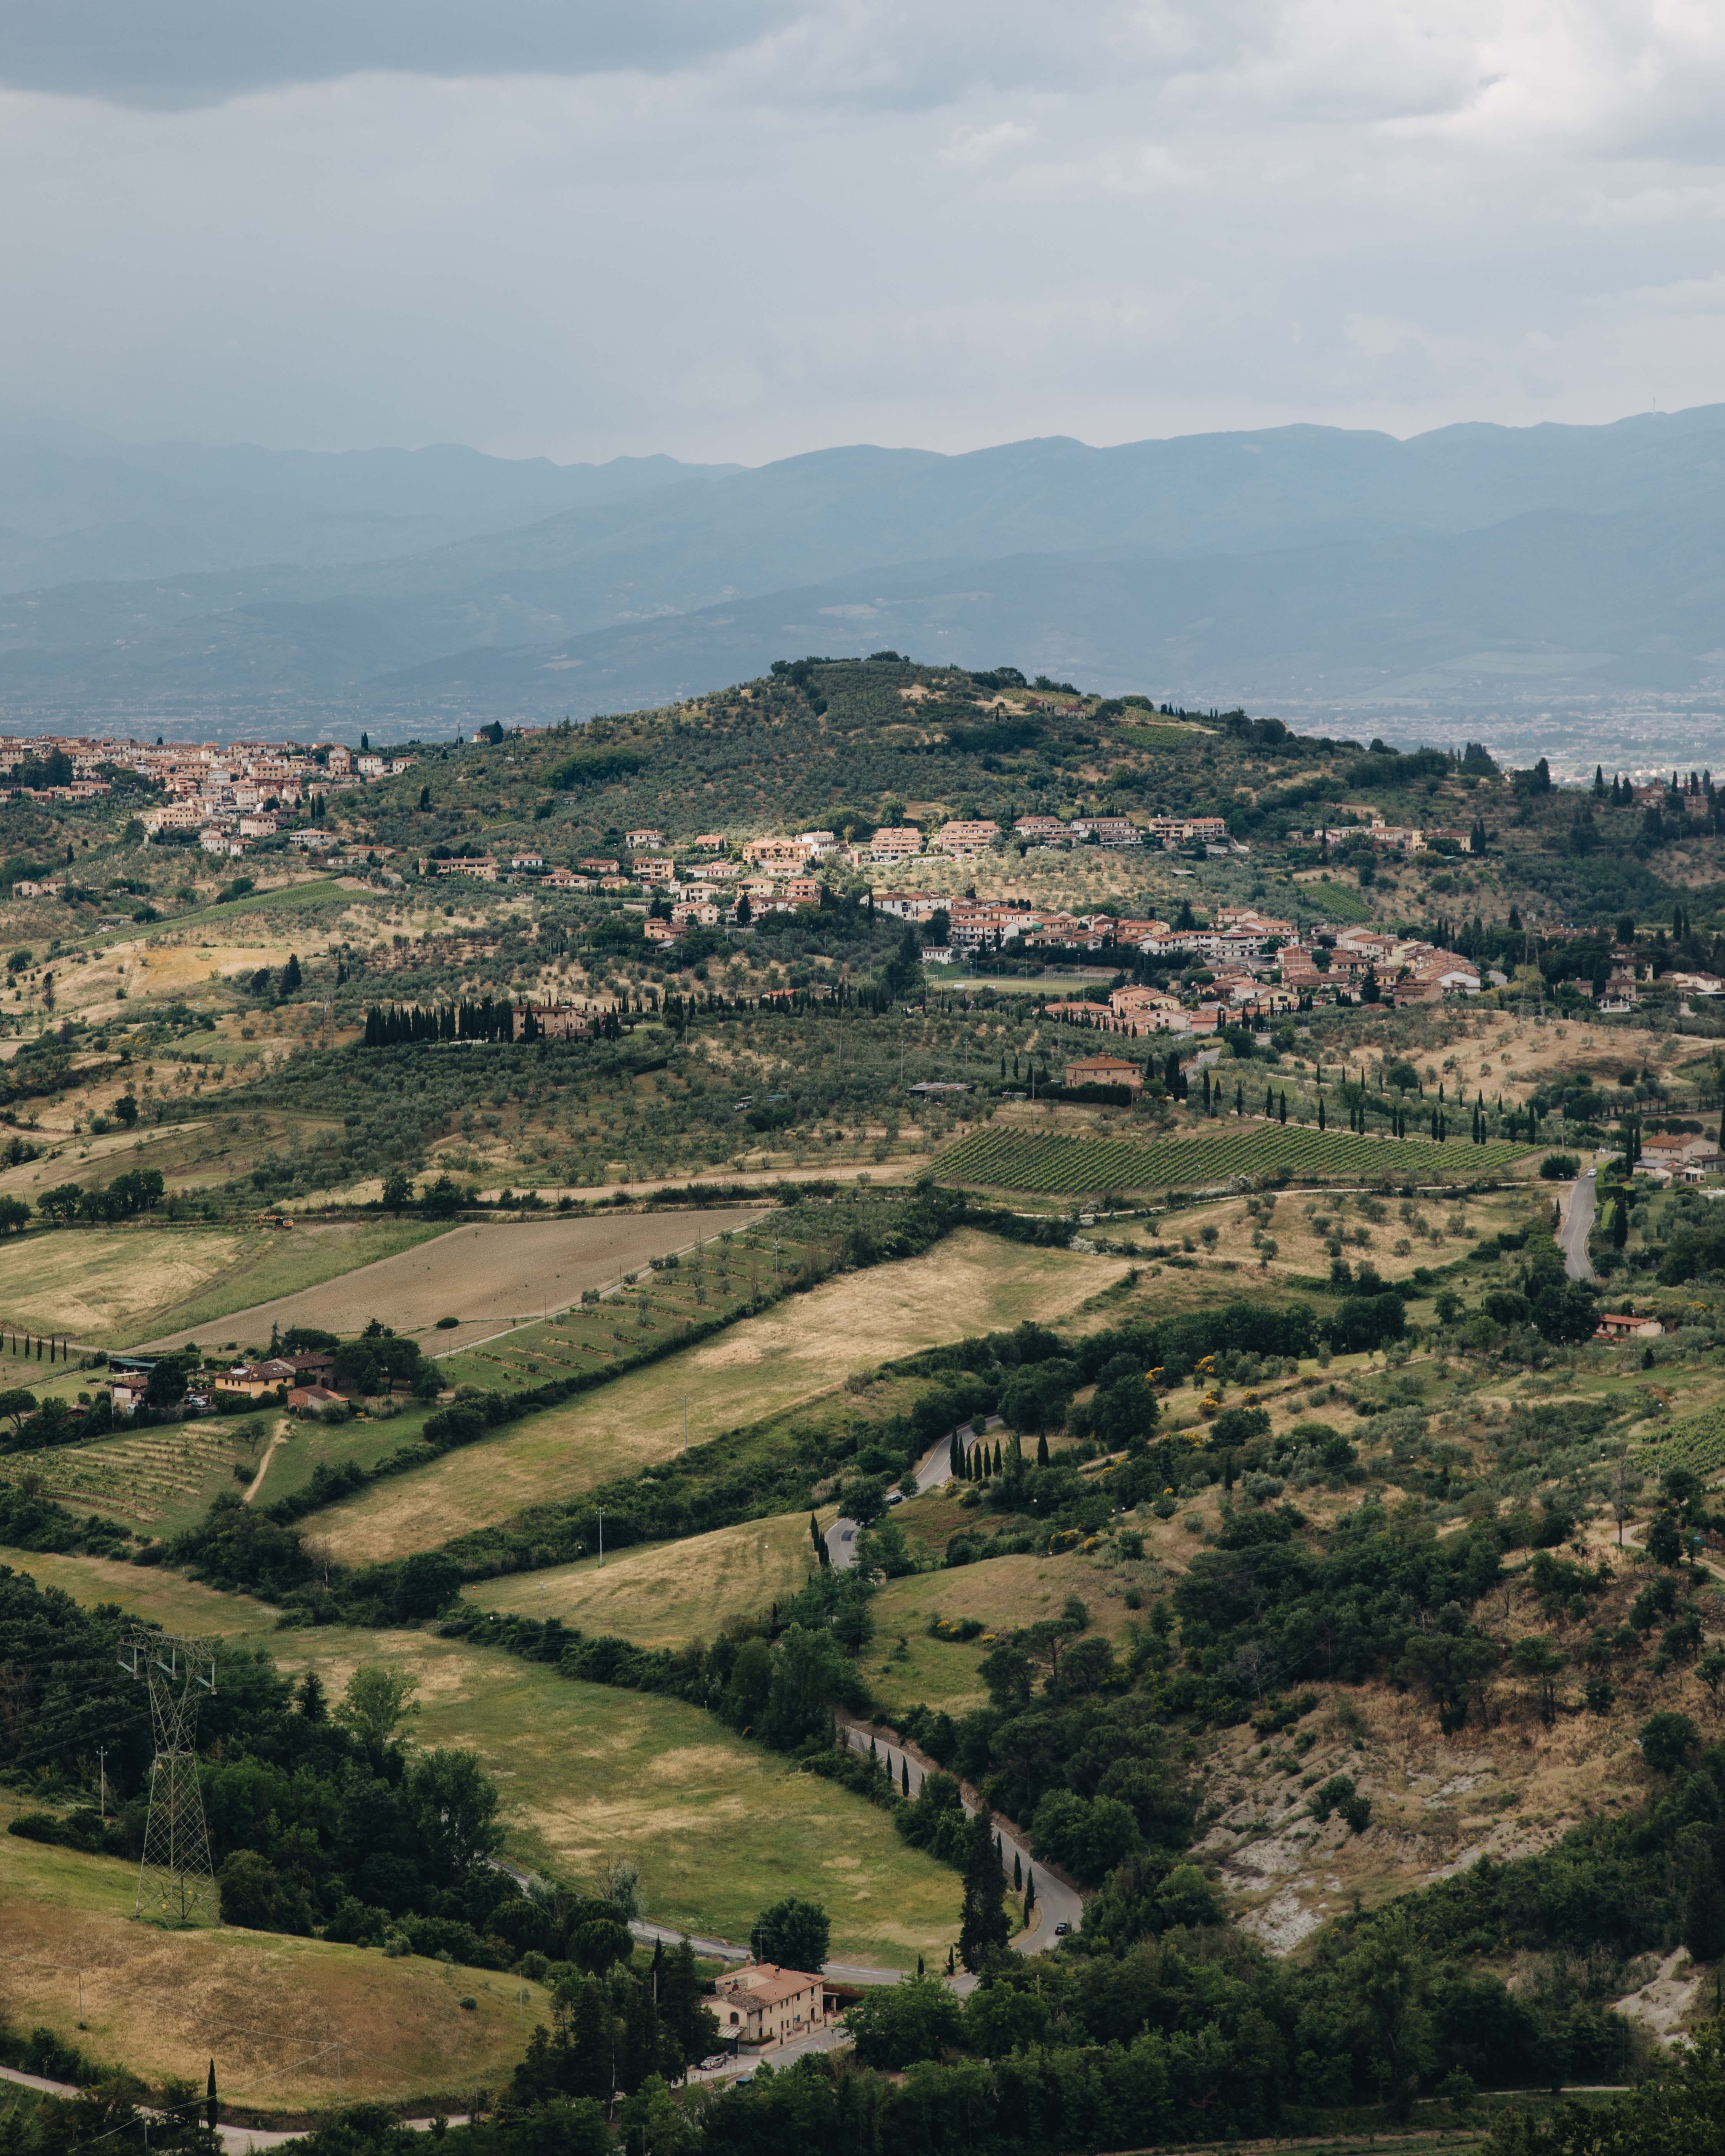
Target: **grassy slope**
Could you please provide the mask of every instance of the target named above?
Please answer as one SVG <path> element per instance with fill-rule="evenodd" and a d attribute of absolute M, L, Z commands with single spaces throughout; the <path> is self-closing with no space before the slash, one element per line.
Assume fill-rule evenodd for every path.
<path fill-rule="evenodd" d="M 1122 1276 L 1127 1261 L 1019 1245 L 963 1231 L 923 1257 L 840 1277 L 706 1344 L 636 1373 L 411 1475 L 388 1481 L 347 1504 L 312 1517 L 306 1531 L 327 1536 L 333 1555 L 346 1561 L 384 1559 L 434 1545 L 480 1525 L 501 1522 L 531 1504 L 573 1495 L 669 1456 L 681 1445 L 685 1395 L 691 1442 L 698 1442 L 826 1394 L 846 1374 L 924 1347 L 1014 1324 L 1024 1317 L 1056 1320 Z"/>
<path fill-rule="evenodd" d="M 149 1337 L 164 1324 L 208 1326 L 263 1297 L 290 1292 L 410 1246 L 441 1230 L 429 1223 L 379 1221 L 275 1231 L 239 1228 L 110 1227 L 54 1231 L 0 1244 L 0 1317 L 8 1326 L 64 1333 L 99 1344 L 121 1346 Z"/>
<path fill-rule="evenodd" d="M 566 1681 L 544 1668 L 417 1631 L 367 1632 L 332 1628 L 275 1634 L 266 1642 L 285 1671 L 315 1666 L 336 1692 L 362 1661 L 408 1669 L 418 1679 L 423 1709 L 413 1733 L 424 1747 L 467 1746 L 480 1753 L 503 1794 L 511 1856 L 573 1881 L 589 1876 L 606 1856 L 625 1856 L 640 1864 L 648 1915 L 658 1921 L 740 1939 L 760 1908 L 790 1892 L 823 1902 L 833 1919 L 833 1955 L 908 1967 L 919 1952 L 932 1959 L 957 1934 L 959 1883 L 955 1875 L 901 1842 L 883 1813 L 735 1736 L 709 1714 L 678 1702 Z M 48 1558 L 0 1552 L 0 1559 L 92 1603 L 117 1599 L 138 1614 L 258 1638 L 262 1606 L 158 1573 L 82 1558 Z"/>
<path fill-rule="evenodd" d="M 800 1512 L 742 1523 L 680 1542 L 636 1547 L 610 1558 L 601 1569 L 596 1559 L 478 1584 L 466 1598 L 480 1608 L 521 1614 L 541 1620 L 554 1615 L 588 1633 L 619 1635 L 648 1646 L 675 1646 L 697 1637 L 711 1639 L 728 1617 L 765 1614 L 773 1602 L 795 1595 L 807 1580 L 815 1558 L 806 1516 Z M 819 1515 L 823 1529 L 830 1525 L 835 1512 L 829 1505 Z"/>
<path fill-rule="evenodd" d="M 47 2025 L 99 2060 L 121 2061 L 153 2082 L 172 2073 L 202 2087 L 207 2063 L 213 2056 L 223 2099 L 253 2108 L 293 2110 L 334 2103 L 339 2039 L 342 2097 L 391 2102 L 465 2094 L 482 2082 L 495 2087 L 521 2052 L 522 2022 L 547 2018 L 546 1994 L 505 1975 L 459 1969 L 412 1956 L 392 1962 L 376 1951 L 223 1928 L 169 1933 L 132 1920 L 136 1873 L 130 1862 L 83 1856 L 0 1835 L 0 2015 L 18 2028 Z M 79 2029 L 80 1977 L 86 2030 Z M 23 1808 L 6 1799 L 8 1816 Z"/>

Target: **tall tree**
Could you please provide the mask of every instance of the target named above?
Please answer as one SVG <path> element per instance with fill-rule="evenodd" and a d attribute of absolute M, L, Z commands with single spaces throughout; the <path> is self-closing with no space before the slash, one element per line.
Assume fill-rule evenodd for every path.
<path fill-rule="evenodd" d="M 1011 1929 L 1004 1906 L 1005 1878 L 996 1851 L 992 1818 L 986 1810 L 979 1810 L 972 1822 L 965 1867 L 963 1910 L 957 1950 L 967 1970 L 978 1974 L 992 1953 L 1007 1947 Z"/>

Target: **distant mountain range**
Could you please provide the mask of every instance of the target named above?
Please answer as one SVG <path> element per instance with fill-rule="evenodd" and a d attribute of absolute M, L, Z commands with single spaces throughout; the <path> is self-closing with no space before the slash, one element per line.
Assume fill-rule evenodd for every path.
<path fill-rule="evenodd" d="M 1645 698 L 1686 712 L 1725 682 L 1725 404 L 1594 428 L 1455 426 L 1414 439 L 1303 426 L 1092 449 L 1060 438 L 956 455 L 855 446 L 747 470 L 648 458 L 585 467 L 501 459 L 457 447 L 336 454 L 0 438 L 0 727 L 42 721 L 233 732 L 263 726 L 440 732 L 471 715 L 540 720 L 662 702 L 761 671 L 773 657 L 894 648 L 975 665 L 1007 662 L 1090 686 L 1361 722 L 1376 714 L 1414 732 L 1545 704 L 1603 711 Z"/>

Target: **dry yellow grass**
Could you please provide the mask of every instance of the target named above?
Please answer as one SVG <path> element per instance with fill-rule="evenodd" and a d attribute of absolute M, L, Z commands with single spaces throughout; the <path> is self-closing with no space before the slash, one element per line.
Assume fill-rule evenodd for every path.
<path fill-rule="evenodd" d="M 1367 1194 L 1366 1203 L 1384 1217 L 1374 1220 L 1361 1210 L 1358 1195 L 1343 1191 L 1308 1199 L 1296 1194 L 1279 1195 L 1268 1224 L 1246 1213 L 1242 1199 L 1182 1210 L 1155 1223 L 1165 1244 L 1189 1243 L 1196 1250 L 1235 1263 L 1242 1273 L 1265 1276 L 1328 1275 L 1332 1261 L 1327 1242 L 1331 1227 L 1343 1232 L 1343 1255 L 1351 1264 L 1370 1262 L 1385 1279 L 1404 1277 L 1418 1266 L 1444 1265 L 1484 1237 L 1527 1219 L 1531 1193 L 1520 1189 L 1488 1197 L 1443 1196 L 1405 1201 Z M 1251 1238 L 1261 1228 L 1276 1245 L 1276 1255 L 1266 1265 Z M 1548 1208 L 1552 1186 L 1536 1184 Z M 1213 1245 L 1204 1239 L 1207 1228 L 1217 1231 Z"/>
<path fill-rule="evenodd" d="M 1017 1629 L 1060 1615 L 1068 1598 L 1075 1595 L 1085 1602 L 1094 1632 L 1118 1639 L 1131 1618 L 1122 1599 L 1103 1594 L 1103 1577 L 1087 1557 L 1072 1553 L 1060 1556 L 1013 1555 L 890 1581 L 877 1592 L 871 1606 L 880 1636 L 920 1630 L 935 1613 L 952 1620 L 974 1619 L 993 1630 Z"/>
<path fill-rule="evenodd" d="M 697 1637 L 711 1640 L 728 1616 L 751 1616 L 799 1593 L 816 1561 L 806 1515 L 800 1512 L 742 1523 L 682 1541 L 632 1548 L 609 1556 L 602 1569 L 595 1559 L 481 1584 L 469 1590 L 467 1599 L 480 1608 L 544 1619 L 554 1616 L 588 1633 L 619 1636 L 648 1646 L 675 1646 Z M 829 1506 L 818 1516 L 824 1530 L 835 1515 Z"/>
<path fill-rule="evenodd" d="M 228 1637 L 260 1641 L 274 1631 L 277 1613 L 271 1606 L 245 1595 L 222 1592 L 160 1568 L 141 1568 L 113 1560 L 19 1551 L 0 1544 L 0 1565 L 31 1576 L 40 1586 L 59 1588 L 86 1607 L 108 1601 L 166 1628 L 192 1635 Z"/>
<path fill-rule="evenodd" d="M 964 1230 L 924 1257 L 841 1277 L 730 1329 L 716 1340 L 638 1372 L 524 1424 L 311 1518 L 305 1532 L 327 1537 L 331 1553 L 345 1562 L 380 1561 L 439 1544 L 474 1527 L 499 1522 L 533 1503 L 578 1495 L 615 1476 L 636 1472 L 680 1447 L 685 1396 L 691 1442 L 699 1442 L 829 1392 L 847 1374 L 922 1348 L 1014 1324 L 1025 1317 L 1055 1321 L 1123 1275 L 1127 1260 L 1016 1245 Z"/>
<path fill-rule="evenodd" d="M 462 2098 L 480 2083 L 495 2087 L 521 2054 L 523 2022 L 547 2017 L 545 1994 L 534 1986 L 521 2003 L 516 1979 L 305 1939 L 214 1927 L 171 1934 L 132 1918 L 136 1874 L 129 1862 L 80 1856 L 0 1834 L 0 2015 L 17 2029 L 45 2025 L 100 2061 L 122 2063 L 152 2082 L 173 2074 L 202 2086 L 212 2057 L 223 2100 L 254 2109 L 295 2111 L 332 2106 L 337 2095 L 338 2044 L 341 2097 L 399 2102 L 425 2097 Z M 79 2029 L 80 1977 L 85 2029 Z"/>

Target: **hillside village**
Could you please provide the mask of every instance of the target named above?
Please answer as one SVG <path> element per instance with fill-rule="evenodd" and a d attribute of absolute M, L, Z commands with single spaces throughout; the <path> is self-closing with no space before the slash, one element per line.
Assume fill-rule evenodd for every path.
<path fill-rule="evenodd" d="M 343 2134 L 346 2099 L 434 2120 L 479 2156 L 651 2154 L 770 2156 L 790 2107 L 865 2106 L 900 2140 L 985 2099 L 1002 2148 L 1029 2076 L 1066 2146 L 1417 2133 L 1480 2141 L 1535 2085 L 1628 2086 L 1702 2018 L 1725 1950 L 1721 1756 L 1725 1162 L 1725 864 L 1709 783 L 1558 788 L 1467 749 L 1399 753 L 1228 714 L 1034 687 L 881 657 L 810 662 L 667 711 L 378 749 L 31 737 L 9 755 L 0 1184 L 0 1927 L 28 1946 L 0 1969 L 0 2067 L 65 2088 L 125 2066 L 159 2107 L 213 2067 L 224 2128 Z M 154 1753 L 120 1648 L 135 1620 L 208 1655 L 198 1770 L 211 1859 L 195 1923 L 139 1920 Z M 285 2063 L 211 2001 L 208 1958 L 307 2035 Z M 1387 2075 L 1371 2020 L 1384 1965 L 1422 2001 L 1420 2043 Z"/>

